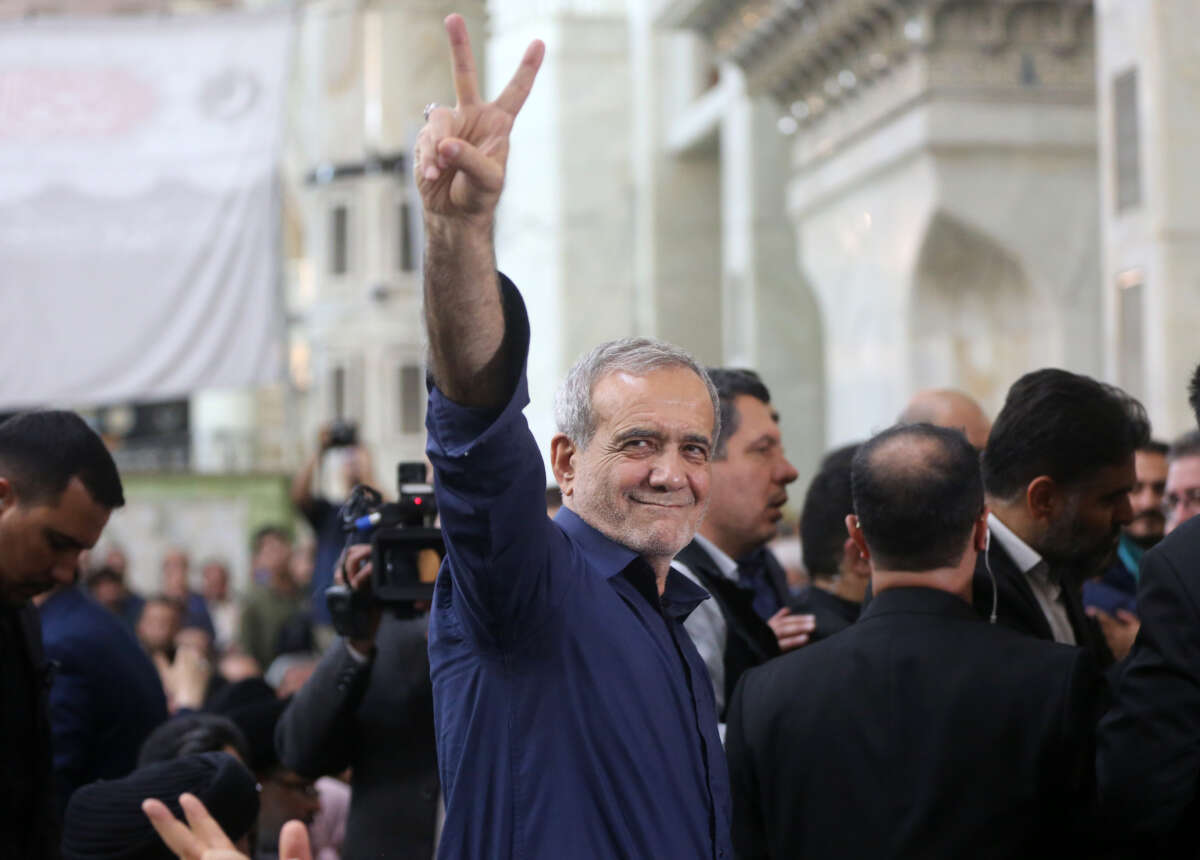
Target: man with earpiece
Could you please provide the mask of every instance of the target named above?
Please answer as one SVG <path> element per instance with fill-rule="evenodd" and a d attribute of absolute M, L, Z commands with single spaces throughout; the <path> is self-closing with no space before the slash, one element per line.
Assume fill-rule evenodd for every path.
<path fill-rule="evenodd" d="M 1135 482 L 1134 453 L 1149 440 L 1149 424 L 1142 406 L 1119 389 L 1062 369 L 1042 369 L 1023 376 L 1012 385 L 982 454 L 982 471 L 989 509 L 990 550 L 980 555 L 974 579 L 974 606 L 980 614 L 1026 635 L 1085 648 L 1103 669 L 1115 659 L 1095 621 L 1086 616 L 1082 602 L 1082 583 L 1103 571 L 1115 556 L 1122 529 L 1133 520 L 1130 493 Z"/>
<path fill-rule="evenodd" d="M 988 858 L 1088 856 L 1094 789 L 1094 727 L 1106 696 L 1103 678 L 1088 652 L 1020 634 L 982 620 L 971 605 L 975 560 L 988 546 L 988 518 L 976 451 L 959 431 L 914 423 L 889 429 L 860 446 L 851 464 L 854 513 L 845 520 L 852 539 L 870 563 L 874 596 L 857 623 L 834 636 L 745 672 L 728 708 L 727 748 L 734 804 L 733 839 L 738 858 L 840 858 L 859 857 Z"/>

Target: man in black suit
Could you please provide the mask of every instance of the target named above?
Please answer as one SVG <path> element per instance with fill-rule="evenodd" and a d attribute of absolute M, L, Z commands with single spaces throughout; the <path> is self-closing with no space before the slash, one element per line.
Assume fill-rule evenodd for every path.
<path fill-rule="evenodd" d="M 1085 831 L 1092 793 L 1093 733 L 1079 727 L 1093 725 L 1105 685 L 1086 652 L 1020 635 L 981 620 L 969 605 L 975 556 L 989 540 L 977 454 L 960 432 L 919 424 L 890 428 L 862 445 L 853 463 L 854 514 L 846 519 L 850 534 L 871 563 L 875 596 L 855 625 L 832 637 L 745 673 L 730 705 L 727 741 L 734 804 L 733 839 L 739 858 L 919 858 L 1081 856 L 1077 833 Z"/>
<path fill-rule="evenodd" d="M 711 368 L 707 371 L 718 393 L 721 428 L 713 455 L 709 508 L 694 538 L 676 557 L 675 567 L 706 589 L 713 598 L 697 607 L 684 623 L 712 678 L 719 720 L 723 722 L 724 706 L 743 671 L 806 643 L 813 629 L 813 616 L 793 614 L 788 607 L 789 594 L 785 571 L 766 545 L 774 537 L 788 497 L 786 489 L 799 475 L 784 454 L 777 413 L 771 406 L 768 389 L 757 374 L 750 370 Z"/>
<path fill-rule="evenodd" d="M 80 551 L 95 545 L 113 509 L 124 504 L 122 485 L 114 463 L 100 438 L 73 412 L 48 411 L 17 415 L 0 424 L 0 704 L 0 762 L 0 842 L 5 856 L 31 858 L 58 857 L 58 820 L 51 769 L 47 698 L 53 675 L 43 656 L 40 622 L 30 598 L 61 584 L 74 583 Z"/>
<path fill-rule="evenodd" d="M 310 680 L 298 691 L 276 727 L 276 746 L 284 765 L 311 779 L 352 769 L 352 795 L 343 851 L 347 857 L 429 858 L 433 857 L 440 790 L 439 786 L 425 617 L 403 618 L 393 607 L 381 609 L 373 638 L 351 642 L 339 639 L 328 649 Z M 345 565 L 360 588 L 370 574 L 370 545 L 358 545 L 346 552 Z"/>
<path fill-rule="evenodd" d="M 816 622 L 813 640 L 825 638 L 846 628 L 858 619 L 870 579 L 870 566 L 850 537 L 846 524 L 846 516 L 852 512 L 851 463 L 859 445 L 855 444 L 836 449 L 825 456 L 807 491 L 800 520 L 800 532 L 804 562 L 812 583 L 793 603 L 793 611 L 813 614 Z"/>
<path fill-rule="evenodd" d="M 1122 529 L 1133 520 L 1129 494 L 1135 482 L 1134 452 L 1149 440 L 1149 424 L 1140 403 L 1116 388 L 1060 369 L 1045 369 L 1026 374 L 1013 384 L 992 429 L 981 461 L 989 508 L 990 552 L 979 555 L 974 584 L 975 608 L 986 618 L 994 613 L 998 623 L 1031 636 L 1086 648 L 1103 668 L 1115 659 L 1097 624 L 1085 615 L 1081 595 L 1083 581 L 1100 573 L 1114 557 Z"/>
<path fill-rule="evenodd" d="M 1097 767 L 1102 811 L 1108 826 L 1137 845 L 1140 856 L 1195 857 L 1200 843 L 1200 575 L 1200 517 L 1194 517 L 1172 531 L 1143 557 L 1138 596 L 1141 629 L 1119 680 L 1115 705 L 1100 724 Z M 1198 366 L 1191 381 L 1190 400 L 1200 424 L 1200 370 Z"/>

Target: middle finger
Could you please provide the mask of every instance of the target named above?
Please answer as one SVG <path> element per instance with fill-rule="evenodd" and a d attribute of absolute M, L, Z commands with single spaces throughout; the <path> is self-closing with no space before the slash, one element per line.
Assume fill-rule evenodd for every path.
<path fill-rule="evenodd" d="M 204 843 L 207 848 L 223 848 L 232 849 L 234 846 L 220 826 L 207 810 L 201 801 L 193 795 L 185 793 L 179 797 L 180 805 L 192 830 Z"/>

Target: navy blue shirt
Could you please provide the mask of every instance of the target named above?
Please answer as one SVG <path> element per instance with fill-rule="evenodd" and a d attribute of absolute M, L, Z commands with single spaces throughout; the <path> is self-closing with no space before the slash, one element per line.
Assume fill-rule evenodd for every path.
<path fill-rule="evenodd" d="M 528 322 L 515 287 L 503 279 L 509 342 L 517 356 L 510 402 L 499 412 L 459 407 L 433 388 L 427 416 L 428 444 L 447 555 L 438 578 L 429 630 L 439 762 L 447 814 L 438 856 L 445 858 L 532 858 L 731 859 L 729 780 L 717 725 L 712 685 L 682 621 L 708 594 L 672 570 L 660 599 L 651 567 L 634 552 L 608 539 L 564 507 L 553 522 L 545 515 L 543 462 L 521 411 L 528 401 L 523 363 L 528 349 Z"/>

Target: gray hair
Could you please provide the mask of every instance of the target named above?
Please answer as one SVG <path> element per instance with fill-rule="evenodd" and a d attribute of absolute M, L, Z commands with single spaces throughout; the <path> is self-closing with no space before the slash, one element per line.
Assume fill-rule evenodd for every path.
<path fill-rule="evenodd" d="M 613 372 L 624 372 L 641 377 L 656 370 L 680 367 L 693 371 L 704 384 L 710 396 L 714 417 L 712 436 L 714 446 L 720 431 L 720 413 L 718 393 L 712 381 L 702 365 L 686 351 L 679 347 L 656 339 L 637 337 L 616 340 L 601 344 L 580 358 L 569 371 L 555 398 L 554 414 L 558 431 L 564 434 L 578 447 L 585 448 L 596 431 L 596 421 L 592 406 L 592 390 L 602 378 Z"/>
<path fill-rule="evenodd" d="M 1167 453 L 1168 463 L 1184 458 L 1200 456 L 1200 430 L 1193 430 L 1184 434 L 1172 442 Z"/>

